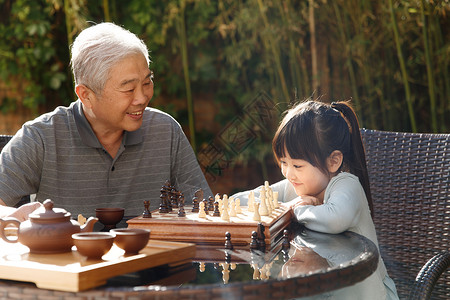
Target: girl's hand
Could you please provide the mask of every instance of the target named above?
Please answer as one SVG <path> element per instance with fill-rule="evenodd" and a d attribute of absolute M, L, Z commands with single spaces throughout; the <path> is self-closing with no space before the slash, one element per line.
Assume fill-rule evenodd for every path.
<path fill-rule="evenodd" d="M 291 209 L 292 207 L 292 209 L 297 206 L 299 202 L 298 198 L 295 199 L 288 202 L 280 203 L 281 206 L 287 209 Z"/>
<path fill-rule="evenodd" d="M 32 202 L 23 205 L 18 208 L 13 212 L 10 215 L 9 213 L 9 217 L 13 217 L 17 219 L 21 222 L 27 220 L 29 215 L 30 214 L 34 212 L 34 211 L 38 209 L 43 205 L 39 202 Z"/>
<path fill-rule="evenodd" d="M 300 196 L 299 199 L 298 204 L 295 206 L 304 205 L 311 205 L 315 206 L 323 204 L 318 198 L 312 196 L 306 195 L 302 196 Z"/>

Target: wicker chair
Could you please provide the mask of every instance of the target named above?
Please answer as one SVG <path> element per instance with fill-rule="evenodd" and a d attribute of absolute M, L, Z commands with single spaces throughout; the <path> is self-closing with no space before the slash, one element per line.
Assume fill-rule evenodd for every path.
<path fill-rule="evenodd" d="M 450 230 L 450 134 L 427 134 L 388 132 L 362 129 L 361 132 L 366 151 L 371 190 L 374 203 L 374 221 L 377 231 L 381 254 L 390 275 L 396 284 L 400 299 L 446 299 L 450 299 Z"/>
<path fill-rule="evenodd" d="M 11 135 L 0 135 L 0 153 L 3 148 L 9 141 L 12 137 Z"/>

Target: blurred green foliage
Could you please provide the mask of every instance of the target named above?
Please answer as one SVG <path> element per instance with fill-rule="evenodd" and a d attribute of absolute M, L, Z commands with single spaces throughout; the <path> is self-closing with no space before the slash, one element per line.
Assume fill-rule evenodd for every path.
<path fill-rule="evenodd" d="M 327 101 L 352 99 L 363 126 L 375 129 L 402 131 L 448 132 L 450 127 L 450 76 L 449 71 L 450 49 L 450 5 L 448 0 L 435 1 L 303 0 L 132 0 L 128 1 L 108 0 L 0 0 L 0 88 L 17 89 L 23 103 L 37 112 L 74 101 L 72 77 L 69 65 L 69 46 L 78 32 L 90 24 L 86 21 L 100 22 L 106 20 L 122 25 L 142 38 L 148 45 L 156 78 L 155 97 L 178 98 L 194 99 L 200 94 L 211 94 L 219 111 L 215 121 L 224 127 L 232 117 L 242 115 L 242 109 L 260 92 L 266 92 L 283 110 L 291 102 L 312 96 Z M 186 127 L 194 115 L 192 105 L 180 111 L 172 102 L 159 107 L 173 115 Z M 17 99 L 6 97 L 0 100 L 0 110 L 13 111 Z M 217 132 L 197 132 L 197 145 L 202 145 L 214 136 Z M 256 142 L 252 147 L 259 153 L 269 154 L 271 149 Z"/>

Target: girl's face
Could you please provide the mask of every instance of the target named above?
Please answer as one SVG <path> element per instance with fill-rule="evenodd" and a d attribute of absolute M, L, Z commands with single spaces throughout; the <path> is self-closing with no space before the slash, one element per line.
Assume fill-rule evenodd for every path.
<path fill-rule="evenodd" d="M 299 159 L 292 159 L 285 150 L 286 156 L 280 159 L 281 169 L 283 176 L 288 179 L 293 186 L 298 196 L 312 196 L 317 198 L 322 201 L 323 201 L 325 190 L 330 180 L 329 175 L 324 173 L 318 168 L 315 167 L 305 160 Z"/>

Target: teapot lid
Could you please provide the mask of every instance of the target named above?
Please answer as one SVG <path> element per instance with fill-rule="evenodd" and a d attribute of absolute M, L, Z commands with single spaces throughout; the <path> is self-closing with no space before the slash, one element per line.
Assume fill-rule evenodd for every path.
<path fill-rule="evenodd" d="M 30 219 L 47 219 L 45 220 L 52 219 L 65 218 L 70 217 L 71 214 L 65 210 L 60 208 L 53 208 L 54 204 L 52 200 L 48 199 L 43 202 L 44 209 L 45 207 L 45 212 L 38 212 L 42 210 L 40 210 L 30 215 Z"/>

